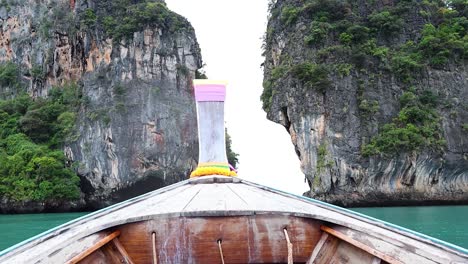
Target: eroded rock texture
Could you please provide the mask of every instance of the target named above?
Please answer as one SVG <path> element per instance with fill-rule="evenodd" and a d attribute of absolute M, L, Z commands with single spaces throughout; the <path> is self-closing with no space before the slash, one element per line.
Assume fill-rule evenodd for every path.
<path fill-rule="evenodd" d="M 301 162 L 301 167 L 311 187 L 305 195 L 336 204 L 348 206 L 468 203 L 468 78 L 466 56 L 451 50 L 447 62 L 435 65 L 431 57 L 422 52 L 423 57 L 416 60 L 419 64 L 409 76 L 404 75 L 395 57 L 408 49 L 408 45 L 420 45 L 425 26 L 432 23 L 437 28 L 444 19 L 436 15 L 455 8 L 446 8 L 438 1 L 400 1 L 394 0 L 358 1 L 310 0 L 306 1 L 278 0 L 272 6 L 266 35 L 265 50 L 265 89 L 262 99 L 269 119 L 282 125 L 288 130 Z M 422 144 L 416 149 L 369 155 L 363 155 L 363 147 L 381 132 L 385 124 L 392 123 L 402 109 L 401 98 L 404 93 L 410 91 L 417 94 L 428 90 L 437 97 L 438 133 L 444 143 L 436 147 Z M 379 24 L 378 16 L 372 16 L 386 11 L 392 16 L 387 25 Z M 457 16 L 466 19 L 466 9 L 457 11 Z M 312 72 L 316 77 L 305 75 Z"/>
<path fill-rule="evenodd" d="M 104 16 L 111 16 L 112 1 L 93 1 L 45 0 L 13 1 L 7 0 L 0 6 L 0 62 L 11 61 L 21 66 L 21 82 L 28 87 L 27 92 L 32 96 L 47 96 L 50 88 L 76 82 L 83 101 L 78 113 L 77 130 L 64 148 L 67 158 L 76 164 L 76 169 L 81 179 L 82 200 L 63 207 L 93 209 L 185 179 L 196 164 L 197 154 L 197 133 L 196 114 L 191 83 L 196 71 L 202 65 L 200 52 L 193 29 L 187 20 L 173 13 L 169 14 L 178 21 L 177 28 L 170 28 L 154 23 L 143 25 L 141 31 L 131 32 L 131 36 L 117 41 L 106 33 L 101 23 Z M 2 87 L 3 98 L 14 96 L 16 92 L 13 87 Z M 35 77 L 30 74 L 33 68 L 42 73 Z M 139 2 L 161 2 L 157 1 L 127 1 L 129 5 Z M 125 23 L 122 17 L 114 17 L 118 23 Z M 31 209 L 40 211 L 45 208 Z"/>

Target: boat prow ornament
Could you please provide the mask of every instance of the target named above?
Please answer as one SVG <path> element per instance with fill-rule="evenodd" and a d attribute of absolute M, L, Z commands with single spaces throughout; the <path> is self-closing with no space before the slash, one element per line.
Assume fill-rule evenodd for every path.
<path fill-rule="evenodd" d="M 199 79 L 193 80 L 197 108 L 199 149 L 199 161 L 198 166 L 190 175 L 191 178 L 205 176 L 217 175 L 230 176 L 237 176 L 236 172 L 228 162 L 226 151 L 224 119 L 224 104 L 226 96 L 226 91 L 227 81 L 222 81 Z"/>

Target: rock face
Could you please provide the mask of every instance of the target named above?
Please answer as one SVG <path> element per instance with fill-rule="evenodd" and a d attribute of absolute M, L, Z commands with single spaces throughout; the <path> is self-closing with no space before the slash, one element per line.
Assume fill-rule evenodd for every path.
<path fill-rule="evenodd" d="M 81 179 L 82 200 L 70 207 L 91 209 L 100 207 L 185 179 L 196 164 L 198 148 L 196 114 L 191 81 L 202 64 L 200 52 L 193 28 L 185 19 L 167 10 L 167 15 L 178 23 L 178 28 L 172 30 L 153 22 L 142 25 L 140 30 L 131 33 L 129 38 L 115 39 L 102 28 L 102 17 L 111 15 L 111 4 L 124 1 L 87 1 L 51 0 L 41 1 L 30 0 L 26 1 L 3 1 L 0 7 L 0 62 L 11 61 L 21 66 L 21 82 L 28 86 L 27 91 L 33 97 L 46 97 L 51 87 L 74 83 L 78 84 L 83 102 L 78 112 L 77 131 L 64 148 L 66 156 L 77 165 L 76 169 Z M 5 98 L 16 93 L 11 87 L 4 87 L 2 92 Z M 40 77 L 29 74 L 32 69 L 40 69 Z M 139 2 L 162 2 L 158 1 L 127 1 L 129 5 Z M 122 18 L 116 18 L 120 24 L 127 22 Z"/>
<path fill-rule="evenodd" d="M 278 0 L 272 6 L 265 40 L 264 87 L 262 98 L 269 119 L 282 125 L 288 130 L 301 162 L 301 167 L 312 189 L 304 195 L 345 206 L 445 204 L 468 203 L 468 77 L 466 53 L 458 53 L 447 45 L 450 54 L 443 63 L 435 62 L 435 56 L 430 56 L 423 41 L 430 33 L 430 23 L 437 29 L 449 23 L 449 18 L 437 16 L 437 12 L 451 12 L 456 19 L 466 21 L 466 3 L 464 11 L 453 7 L 448 8 L 440 1 L 399 1 L 395 0 L 357 1 L 311 0 L 304 1 Z M 384 141 L 390 130 L 384 126 L 393 122 L 400 131 L 409 127 L 402 114 L 406 109 L 402 102 L 403 95 L 423 93 L 427 90 L 438 99 L 433 109 L 437 114 L 436 129 L 441 145 L 426 143 L 438 136 L 423 136 L 423 142 L 416 147 L 406 147 L 413 143 L 411 138 L 402 144 L 403 136 L 399 136 L 397 151 L 382 152 L 388 148 L 381 146 L 380 151 L 362 154 L 373 142 Z M 403 74 L 405 67 L 398 64 L 400 56 L 413 57 L 408 46 L 413 47 L 415 67 L 407 75 Z M 379 24 L 379 16 L 386 16 L 387 25 Z M 416 126 L 424 127 L 427 125 L 415 121 Z"/>

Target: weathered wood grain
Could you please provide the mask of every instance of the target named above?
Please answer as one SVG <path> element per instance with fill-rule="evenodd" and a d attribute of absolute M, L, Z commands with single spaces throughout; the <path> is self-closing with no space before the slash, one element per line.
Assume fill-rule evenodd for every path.
<path fill-rule="evenodd" d="M 348 236 L 344 235 L 344 234 L 326 226 L 321 226 L 321 230 L 336 237 L 347 242 L 352 245 L 371 254 L 392 264 L 403 264 L 403 263 L 391 256 L 385 254 L 374 248 L 367 245 Z"/>
<path fill-rule="evenodd" d="M 192 217 L 159 219 L 158 221 L 148 221 L 126 225 L 119 228 L 121 235 L 119 239 L 131 258 L 136 263 L 149 263 L 153 262 L 152 233 L 156 233 L 156 248 L 158 263 L 220 263 L 218 240 L 222 241 L 224 259 L 226 263 L 275 263 L 287 261 L 288 251 L 285 245 L 284 228 L 287 227 L 289 237 L 294 247 L 294 260 L 299 263 L 304 263 L 320 238 L 320 222 L 309 219 L 280 216 L 253 216 L 231 217 Z"/>
<path fill-rule="evenodd" d="M 117 230 L 102 239 L 95 244 L 90 247 L 73 258 L 66 263 L 71 264 L 75 264 L 79 262 L 89 255 L 93 253 L 95 251 L 99 249 L 106 244 L 112 240 L 120 235 L 120 231 Z"/>
<path fill-rule="evenodd" d="M 46 259 L 41 262 L 46 263 L 60 263 L 64 261 L 64 260 L 68 260 L 84 251 L 92 245 L 96 244 L 97 242 L 101 240 L 113 232 L 102 231 L 83 238 L 78 240 L 73 243 L 73 246 L 64 246 L 49 254 Z"/>
<path fill-rule="evenodd" d="M 337 238 L 332 236 L 328 236 L 325 240 L 325 241 L 321 249 L 312 263 L 315 264 L 330 264 L 337 250 L 339 243 L 340 245 L 340 240 Z"/>
<path fill-rule="evenodd" d="M 121 257 L 121 263 L 131 264 L 135 264 L 134 263 L 128 254 L 126 250 L 120 242 L 118 238 L 116 238 L 111 241 L 111 242 L 115 247 L 119 253 Z"/>
<path fill-rule="evenodd" d="M 371 264 L 373 260 L 374 256 L 363 250 L 348 243 L 344 241 L 340 241 L 340 242 L 333 256 L 330 261 L 331 264 L 339 263 L 340 264 Z"/>
<path fill-rule="evenodd" d="M 117 249 L 113 244 L 112 241 L 107 244 L 103 246 L 103 247 L 99 249 L 104 253 L 105 257 L 105 262 L 103 263 L 116 263 L 129 264 L 126 260 L 120 253 Z M 80 262 L 81 263 L 86 261 L 86 257 L 84 260 Z"/>
<path fill-rule="evenodd" d="M 105 264 L 109 263 L 109 260 L 105 253 L 100 249 L 96 250 L 98 251 L 95 251 L 88 256 L 82 260 L 81 259 L 80 264 Z M 60 263 L 62 262 L 57 262 Z"/>
<path fill-rule="evenodd" d="M 317 257 L 319 252 L 320 252 L 328 237 L 328 234 L 324 232 L 321 237 L 314 249 L 309 259 L 308 258 L 307 264 L 312 264 L 313 262 Z"/>
<path fill-rule="evenodd" d="M 332 226 L 333 229 L 353 239 L 354 240 L 366 245 L 371 248 L 372 248 L 392 257 L 401 262 L 408 263 L 428 264 L 441 263 L 446 263 L 448 262 L 433 256 L 432 260 L 427 257 L 434 253 L 430 252 L 425 253 L 413 247 L 413 245 L 400 242 L 395 244 L 392 238 L 381 238 L 368 234 L 348 228 L 343 227 L 339 226 Z"/>

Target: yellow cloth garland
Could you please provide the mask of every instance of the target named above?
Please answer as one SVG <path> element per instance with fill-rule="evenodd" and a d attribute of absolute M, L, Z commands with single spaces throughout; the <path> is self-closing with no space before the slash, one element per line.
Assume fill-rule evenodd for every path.
<path fill-rule="evenodd" d="M 209 165 L 205 163 L 202 167 L 201 164 L 191 173 L 190 178 L 205 176 L 214 175 L 221 175 L 234 177 L 238 175 L 235 171 L 231 171 L 228 165 L 222 165 L 224 166 L 216 165 Z"/>

